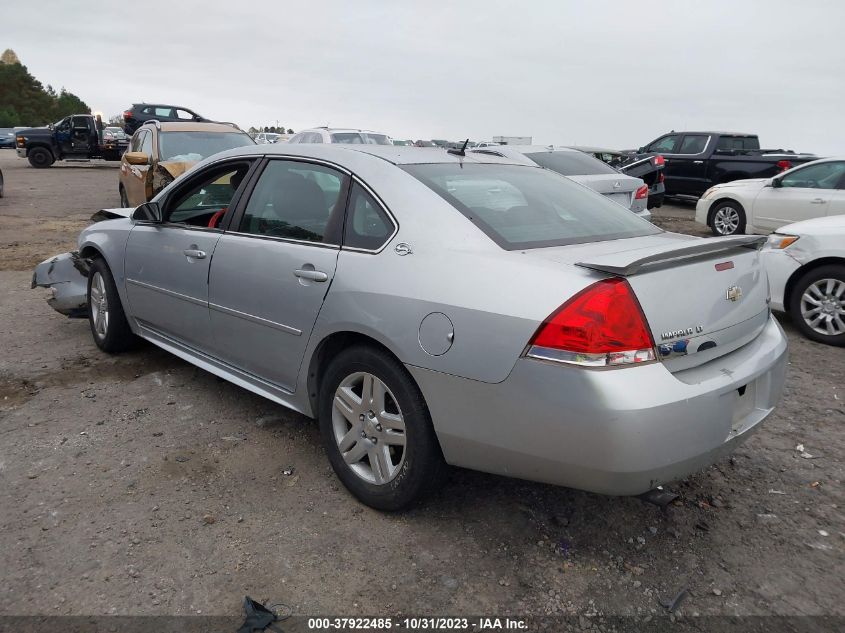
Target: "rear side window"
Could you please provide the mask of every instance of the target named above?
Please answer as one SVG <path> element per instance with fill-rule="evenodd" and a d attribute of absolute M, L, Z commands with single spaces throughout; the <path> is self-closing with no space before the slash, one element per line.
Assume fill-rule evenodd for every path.
<path fill-rule="evenodd" d="M 372 250 L 378 250 L 390 237 L 394 231 L 395 227 L 386 213 L 370 194 L 362 187 L 356 183 L 352 187 L 344 232 L 344 246 Z"/>
<path fill-rule="evenodd" d="M 403 168 L 446 200 L 501 247 L 507 250 L 535 248 L 635 237 L 660 233 L 660 229 L 607 198 L 549 170 L 525 166 L 463 163 L 407 165 Z"/>
<path fill-rule="evenodd" d="M 344 176 L 335 170 L 321 165 L 283 160 L 274 160 L 269 162 L 262 173 L 248 202 L 239 228 L 240 232 L 312 242 L 339 243 L 343 218 L 344 186 Z"/>
<path fill-rule="evenodd" d="M 682 154 L 698 154 L 704 151 L 708 141 L 709 137 L 704 135 L 686 135 L 683 139 L 680 149 L 677 153 Z"/>
<path fill-rule="evenodd" d="M 618 172 L 603 162 L 585 153 L 574 151 L 548 151 L 524 154 L 540 166 L 545 167 L 565 176 L 571 176 L 597 174 L 617 174 Z"/>

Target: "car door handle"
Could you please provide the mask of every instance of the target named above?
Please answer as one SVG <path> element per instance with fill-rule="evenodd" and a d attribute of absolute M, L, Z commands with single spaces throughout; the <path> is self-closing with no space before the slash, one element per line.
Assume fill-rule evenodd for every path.
<path fill-rule="evenodd" d="M 810 202 L 814 204 L 822 204 L 826 202 L 824 199 L 820 198 L 816 198 L 810 201 Z"/>
<path fill-rule="evenodd" d="M 186 249 L 182 252 L 186 257 L 196 259 L 202 259 L 206 258 L 206 254 L 203 250 L 190 249 Z"/>
<path fill-rule="evenodd" d="M 324 282 L 328 280 L 328 274 L 322 271 L 314 270 L 302 269 L 298 269 L 293 273 L 296 277 L 317 282 Z"/>
<path fill-rule="evenodd" d="M 696 160 L 692 162 L 695 164 L 702 164 L 705 162 L 702 160 Z"/>

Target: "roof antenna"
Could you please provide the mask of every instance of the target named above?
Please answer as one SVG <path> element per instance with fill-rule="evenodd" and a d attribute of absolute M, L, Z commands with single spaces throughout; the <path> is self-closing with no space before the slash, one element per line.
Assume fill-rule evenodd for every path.
<path fill-rule="evenodd" d="M 447 153 L 460 156 L 466 156 L 465 151 L 469 141 L 469 139 L 467 138 L 460 149 L 456 148 L 451 148 L 447 150 Z"/>

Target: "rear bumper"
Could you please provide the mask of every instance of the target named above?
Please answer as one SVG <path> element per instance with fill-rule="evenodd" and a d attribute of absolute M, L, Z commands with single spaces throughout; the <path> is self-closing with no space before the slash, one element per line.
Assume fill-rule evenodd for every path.
<path fill-rule="evenodd" d="M 660 363 L 616 370 L 596 371 L 521 358 L 507 379 L 499 384 L 483 383 L 409 366 L 425 395 L 446 461 L 455 465 L 498 474 L 566 486 L 610 495 L 634 495 L 685 477 L 709 465 L 744 441 L 771 412 L 781 396 L 786 371 L 787 343 L 781 328 L 771 316 L 761 335 L 743 348 L 696 368 L 672 374 Z"/>
<path fill-rule="evenodd" d="M 16 152 L 17 156 L 21 158 L 25 158 L 27 157 L 27 153 L 25 148 L 16 148 Z"/>

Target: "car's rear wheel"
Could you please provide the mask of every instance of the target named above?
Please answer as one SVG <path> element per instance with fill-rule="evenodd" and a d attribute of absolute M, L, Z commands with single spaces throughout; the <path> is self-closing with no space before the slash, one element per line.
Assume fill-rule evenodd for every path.
<path fill-rule="evenodd" d="M 808 272 L 796 282 L 790 296 L 789 313 L 798 329 L 807 337 L 815 341 L 837 346 L 845 346 L 845 266 L 833 264 L 818 267 Z"/>
<path fill-rule="evenodd" d="M 443 482 L 447 469 L 422 394 L 402 364 L 384 351 L 364 346 L 355 346 L 340 353 L 330 363 L 322 379 L 319 400 L 319 422 L 325 448 L 332 466 L 341 481 L 362 502 L 376 509 L 394 511 L 409 507 Z"/>
<path fill-rule="evenodd" d="M 710 226 L 713 233 L 718 236 L 726 236 L 738 234 L 744 234 L 746 225 L 746 217 L 744 209 L 738 202 L 731 200 L 727 200 L 719 203 L 714 207 L 711 216 Z"/>
<path fill-rule="evenodd" d="M 54 158 L 52 154 L 48 149 L 41 147 L 32 148 L 28 153 L 28 160 L 32 167 L 37 168 L 46 168 L 51 166 L 54 162 Z"/>
<path fill-rule="evenodd" d="M 88 282 L 88 302 L 89 322 L 94 340 L 98 347 L 102 350 L 109 353 L 119 353 L 131 348 L 136 343 L 136 337 L 132 332 L 125 315 L 113 277 L 107 264 L 102 258 L 95 258 L 91 265 Z"/>

